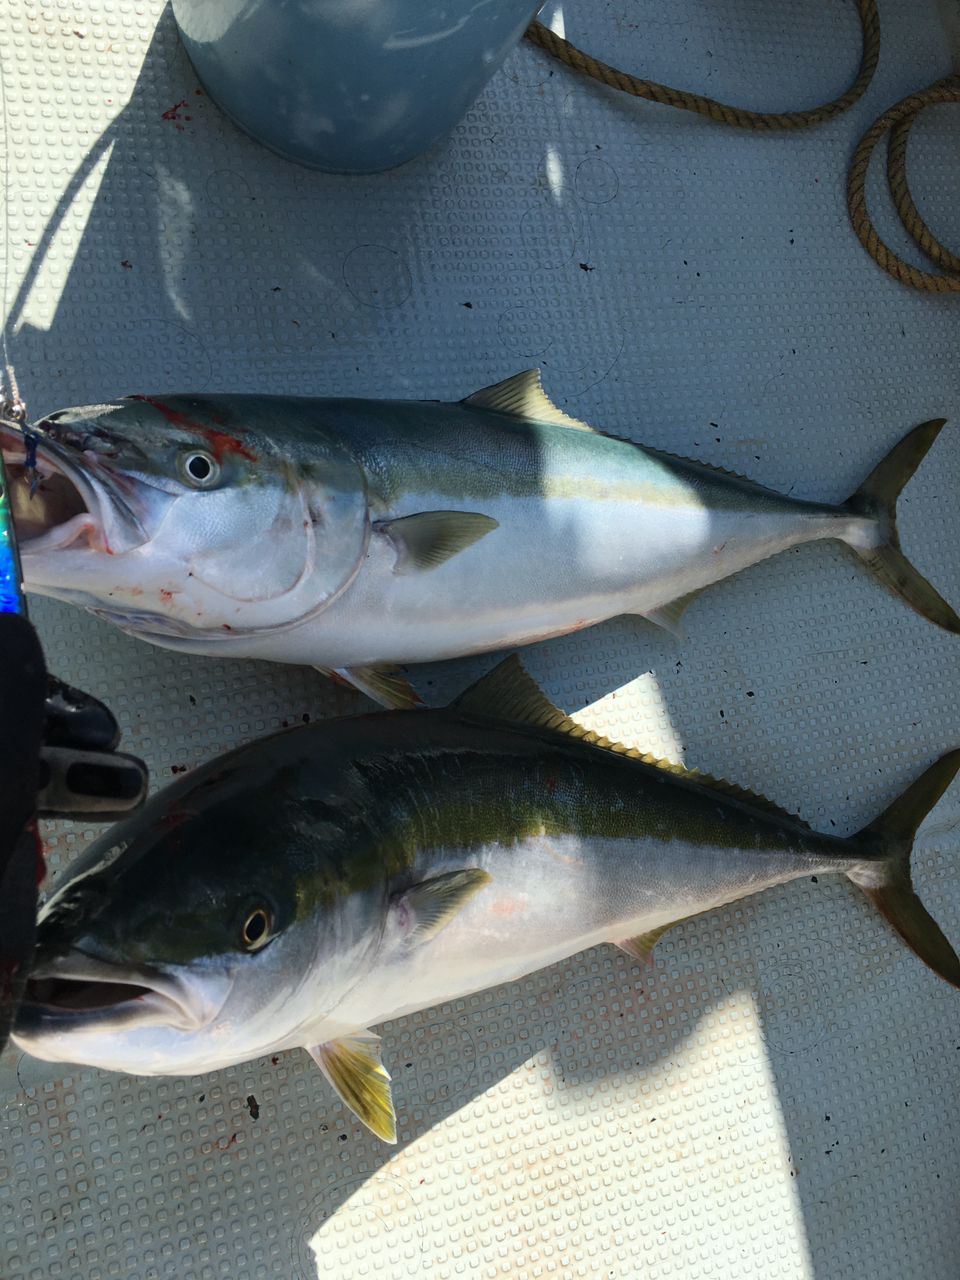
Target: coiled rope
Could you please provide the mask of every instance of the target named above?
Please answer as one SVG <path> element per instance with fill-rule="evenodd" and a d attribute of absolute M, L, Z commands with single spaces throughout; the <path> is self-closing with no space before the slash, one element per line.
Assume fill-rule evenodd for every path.
<path fill-rule="evenodd" d="M 938 241 L 923 221 L 909 190 L 906 174 L 906 149 L 910 128 L 918 113 L 931 104 L 960 101 L 960 77 L 949 77 L 891 107 L 870 128 L 855 150 L 848 177 L 848 206 L 856 234 L 876 262 L 893 277 L 916 288 L 936 292 L 960 292 L 960 278 L 923 271 L 905 262 L 880 239 L 866 207 L 865 184 L 870 158 L 878 141 L 890 129 L 891 133 L 888 157 L 888 180 L 903 225 L 926 256 L 945 271 L 960 274 L 960 260 Z M 596 59 L 535 19 L 526 30 L 526 39 L 574 70 L 629 95 L 692 112 L 731 127 L 766 131 L 803 129 L 826 123 L 849 109 L 863 96 L 875 73 L 881 51 L 880 24 L 876 0 L 855 0 L 862 27 L 862 51 L 858 75 L 846 91 L 834 100 L 802 111 L 768 112 L 748 110 L 701 95 L 640 78 Z"/>
<path fill-rule="evenodd" d="M 943 245 L 929 229 L 917 208 L 908 186 L 906 168 L 906 149 L 911 128 L 918 115 L 929 106 L 947 103 L 960 103 L 960 76 L 951 76 L 937 82 L 921 92 L 909 95 L 883 113 L 870 128 L 857 146 L 848 175 L 847 192 L 848 207 L 855 232 L 866 250 L 882 269 L 899 281 L 918 289 L 941 293 L 960 293 L 960 259 Z M 889 130 L 887 173 L 889 187 L 901 222 L 919 248 L 931 262 L 949 274 L 937 274 L 914 267 L 887 246 L 877 232 L 867 208 L 865 186 L 870 159 L 877 144 Z"/>

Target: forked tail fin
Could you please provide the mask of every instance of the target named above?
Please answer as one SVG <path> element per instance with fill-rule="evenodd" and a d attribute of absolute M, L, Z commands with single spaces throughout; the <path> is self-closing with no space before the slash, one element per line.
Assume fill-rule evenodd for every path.
<path fill-rule="evenodd" d="M 954 750 L 930 766 L 882 815 L 851 839 L 867 846 L 874 857 L 857 865 L 846 873 L 864 892 L 899 935 L 926 965 L 951 985 L 960 988 L 960 958 L 912 888 L 910 861 L 915 834 L 922 821 L 944 793 L 960 767 L 960 750 Z"/>
<path fill-rule="evenodd" d="M 896 503 L 899 495 L 936 439 L 945 423 L 945 419 L 936 419 L 919 425 L 907 434 L 884 458 L 843 506 L 850 514 L 875 520 L 880 540 L 874 545 L 849 544 L 883 585 L 917 612 L 948 631 L 960 634 L 960 617 L 901 552 L 896 523 Z"/>

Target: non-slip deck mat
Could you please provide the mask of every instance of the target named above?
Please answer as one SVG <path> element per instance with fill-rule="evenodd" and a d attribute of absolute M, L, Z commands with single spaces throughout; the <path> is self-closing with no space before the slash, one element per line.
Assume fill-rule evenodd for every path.
<path fill-rule="evenodd" d="M 386 176 L 339 179 L 292 167 L 245 139 L 204 96 L 158 0 L 23 1 L 1 8 L 5 292 L 11 355 L 32 414 L 136 391 L 221 390 L 455 398 L 535 363 L 558 404 L 609 430 L 728 467 L 795 494 L 839 501 L 910 425 L 936 415 L 954 419 L 900 502 L 904 547 L 955 604 L 960 601 L 960 300 L 912 294 L 877 271 L 849 230 L 843 199 L 844 166 L 856 138 L 883 107 L 951 70 L 960 18 L 955 0 L 881 0 L 884 54 L 867 100 L 829 127 L 790 137 L 735 133 L 600 89 L 521 45 L 451 137 L 430 155 Z M 829 1280 L 953 1280 L 960 1271 L 958 1196 L 960 997 L 904 950 L 851 886 L 800 882 L 676 928 L 647 969 L 602 948 L 529 978 L 383 1027 L 399 1116 L 399 1147 L 383 1147 L 348 1115 L 301 1051 L 190 1080 L 148 1080 L 49 1066 L 10 1052 L 0 1065 L 0 1274 L 6 1279 L 304 1280 L 374 1276 Z M 841 548 L 822 544 L 782 556 L 709 591 L 689 610 L 682 642 L 626 619 L 527 651 L 525 661 L 553 699 L 609 733 L 763 790 L 823 829 L 852 833 L 939 753 L 960 743 L 960 645 L 886 596 Z M 851 78 L 860 37 L 848 0 L 622 0 L 550 10 L 574 40 L 611 63 L 753 107 L 798 107 L 831 97 Z M 33 605 L 52 670 L 108 700 L 160 786 L 174 771 L 289 721 L 367 707 L 306 670 L 180 658 L 135 642 L 65 606 Z M 945 243 L 960 244 L 960 117 L 941 107 L 916 124 L 908 162 L 917 201 Z M 917 885 L 948 935 L 960 942 L 960 786 L 952 788 L 921 832 L 915 858 Z M 490 657 L 421 671 L 426 698 L 438 702 L 494 661 Z M 67 823 L 47 828 L 52 880 L 93 831 Z M 877 172 L 874 193 L 881 228 L 899 245 Z"/>

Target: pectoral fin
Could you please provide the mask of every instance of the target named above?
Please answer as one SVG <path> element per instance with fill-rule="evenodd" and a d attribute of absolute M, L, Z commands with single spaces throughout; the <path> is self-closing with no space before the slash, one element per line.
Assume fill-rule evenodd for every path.
<path fill-rule="evenodd" d="M 482 887 L 491 881 L 490 873 L 478 868 L 469 868 L 444 874 L 418 884 L 399 896 L 395 905 L 409 945 L 416 945 L 435 937 Z"/>
<path fill-rule="evenodd" d="M 434 569 L 464 550 L 498 527 L 498 521 L 481 513 L 464 511 L 429 511 L 377 523 L 374 529 L 387 535 L 394 544 L 397 551 L 396 573 L 401 574 Z"/>
<path fill-rule="evenodd" d="M 394 710 L 410 710 L 422 705 L 422 699 L 410 683 L 394 666 L 343 668 L 332 669 L 316 666 L 316 670 L 336 682 L 351 686 L 385 707 Z"/>
<path fill-rule="evenodd" d="M 396 1120 L 389 1075 L 382 1063 L 380 1053 L 380 1038 L 371 1032 L 363 1031 L 307 1049 L 345 1105 L 363 1124 L 384 1141 L 393 1144 L 397 1141 Z"/>

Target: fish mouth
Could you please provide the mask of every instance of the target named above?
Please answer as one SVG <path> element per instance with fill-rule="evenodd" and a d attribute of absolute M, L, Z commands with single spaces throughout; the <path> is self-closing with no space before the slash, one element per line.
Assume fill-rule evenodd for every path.
<path fill-rule="evenodd" d="M 149 538 L 131 505 L 136 486 L 129 484 L 130 493 L 121 493 L 116 475 L 106 469 L 94 450 L 65 445 L 44 431 L 1 422 L 0 441 L 8 485 L 8 495 L 21 556 L 24 560 L 69 548 L 109 554 L 130 550 L 145 543 Z"/>
<path fill-rule="evenodd" d="M 114 1029 L 133 1024 L 140 1026 L 158 1024 L 186 1031 L 198 1031 L 210 1022 L 218 1010 L 199 1005 L 193 993 L 181 979 L 154 969 L 125 967 L 97 960 L 81 952 L 72 951 L 54 960 L 35 964 L 26 983 L 17 1020 L 16 1033 L 26 1038 L 47 1031 L 88 1030 L 104 1027 Z"/>

